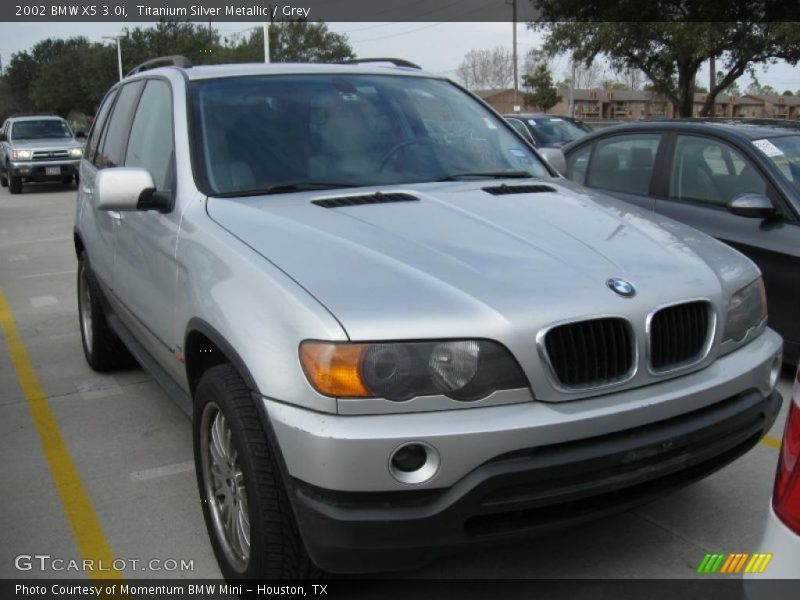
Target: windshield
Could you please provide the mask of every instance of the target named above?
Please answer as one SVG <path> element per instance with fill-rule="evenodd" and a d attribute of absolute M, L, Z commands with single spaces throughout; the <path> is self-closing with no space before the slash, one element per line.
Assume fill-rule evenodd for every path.
<path fill-rule="evenodd" d="M 196 133 L 195 152 L 211 194 L 234 194 L 238 192 L 292 191 L 339 186 L 360 186 L 425 182 L 447 179 L 503 177 L 549 177 L 549 171 L 503 121 L 475 100 L 447 81 L 416 77 L 355 75 L 294 75 L 218 79 L 197 82 L 192 85 L 193 120 Z"/>
<path fill-rule="evenodd" d="M 585 136 L 588 132 L 592 131 L 590 127 L 583 123 L 574 123 L 568 120 L 556 117 L 538 117 L 525 119 L 525 121 L 531 129 L 539 142 L 543 144 L 565 144 Z"/>
<path fill-rule="evenodd" d="M 63 121 L 59 119 L 42 119 L 40 120 L 28 120 L 13 122 L 11 132 L 11 138 L 16 140 L 27 139 L 60 138 L 72 138 L 72 133 L 67 124 Z"/>
<path fill-rule="evenodd" d="M 793 136 L 777 137 L 768 139 L 754 140 L 753 144 L 776 165 L 783 176 L 787 181 L 793 184 L 796 188 L 800 189 L 800 135 L 791 135 Z"/>

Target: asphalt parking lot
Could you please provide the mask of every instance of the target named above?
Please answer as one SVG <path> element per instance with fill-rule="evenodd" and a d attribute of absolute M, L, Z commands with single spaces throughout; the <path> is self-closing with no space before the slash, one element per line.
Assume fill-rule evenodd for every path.
<path fill-rule="evenodd" d="M 76 196 L 74 186 L 27 185 L 21 195 L 11 196 L 6 188 L 0 189 L 0 304 L 4 337 L 0 350 L 0 473 L 4 499 L 0 520 L 0 578 L 81 576 L 81 572 L 31 569 L 21 572 L 14 566 L 18 555 L 47 555 L 64 560 L 90 558 L 91 548 L 106 548 L 110 556 L 126 561 L 123 577 L 220 577 L 205 530 L 195 484 L 190 423 L 144 372 L 136 368 L 107 375 L 95 374 L 84 361 L 78 328 L 75 282 L 76 261 L 71 235 Z M 707 552 L 755 552 L 768 507 L 787 403 L 769 436 L 738 461 L 707 479 L 636 510 L 578 528 L 516 544 L 447 558 L 407 576 L 446 578 L 699 578 L 695 570 Z M 167 560 L 191 561 L 192 570 L 166 571 Z M 791 374 L 785 370 L 780 387 L 786 401 L 791 388 Z M 141 564 L 159 558 L 162 570 L 142 571 Z M 24 352 L 34 372 L 19 372 Z M 30 397 L 38 383 L 44 398 Z M 84 489 L 89 502 L 74 502 Z"/>

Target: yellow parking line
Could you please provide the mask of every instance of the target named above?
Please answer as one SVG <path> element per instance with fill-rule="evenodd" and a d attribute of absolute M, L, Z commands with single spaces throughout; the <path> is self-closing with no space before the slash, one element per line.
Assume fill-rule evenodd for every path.
<path fill-rule="evenodd" d="M 761 439 L 761 443 L 762 443 L 776 450 L 780 450 L 781 446 L 781 441 L 773 437 L 769 436 L 765 436 Z"/>
<path fill-rule="evenodd" d="M 86 576 L 95 579 L 121 579 L 123 575 L 117 570 L 111 568 L 114 558 L 82 481 L 59 430 L 56 420 L 51 410 L 15 323 L 5 295 L 0 288 L 0 325 L 16 375 L 38 434 L 41 446 L 74 536 L 78 548 L 84 560 L 91 560 L 97 570 L 88 570 Z"/>

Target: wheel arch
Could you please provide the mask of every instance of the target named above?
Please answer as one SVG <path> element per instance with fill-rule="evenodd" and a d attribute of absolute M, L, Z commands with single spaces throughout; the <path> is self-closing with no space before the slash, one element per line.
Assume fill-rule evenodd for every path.
<path fill-rule="evenodd" d="M 187 379 L 192 397 L 202 374 L 208 369 L 219 364 L 231 364 L 240 375 L 251 392 L 259 393 L 257 385 L 245 362 L 231 344 L 210 324 L 198 317 L 194 317 L 188 322 L 184 339 L 184 356 Z"/>
<path fill-rule="evenodd" d="M 85 246 L 79 233 L 76 229 L 73 233 L 73 238 L 74 246 L 77 258 L 80 258 L 81 254 L 85 251 Z"/>

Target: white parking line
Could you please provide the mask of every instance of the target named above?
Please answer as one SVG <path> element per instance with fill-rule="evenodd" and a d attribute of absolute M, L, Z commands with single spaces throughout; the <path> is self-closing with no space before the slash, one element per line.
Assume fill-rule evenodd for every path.
<path fill-rule="evenodd" d="M 133 472 L 129 475 L 132 482 L 139 482 L 152 479 L 193 471 L 195 467 L 194 461 L 189 461 Z"/>
<path fill-rule="evenodd" d="M 66 270 L 68 271 L 63 271 L 44 273 L 24 275 L 17 276 L 17 279 L 31 279 L 62 275 L 75 274 L 77 270 Z"/>
<path fill-rule="evenodd" d="M 43 296 L 41 297 L 34 297 L 29 299 L 31 304 L 35 308 L 39 308 L 47 306 L 54 306 L 59 304 L 58 299 L 52 296 Z"/>

